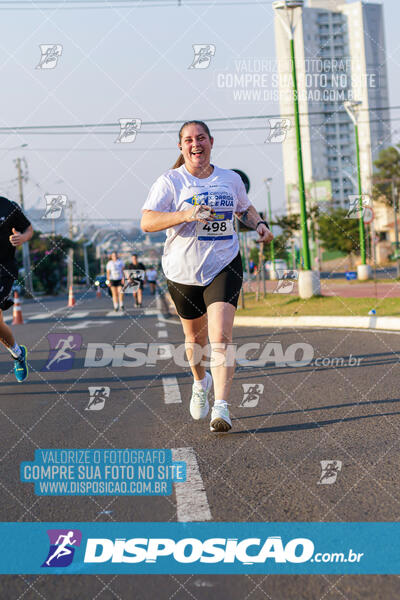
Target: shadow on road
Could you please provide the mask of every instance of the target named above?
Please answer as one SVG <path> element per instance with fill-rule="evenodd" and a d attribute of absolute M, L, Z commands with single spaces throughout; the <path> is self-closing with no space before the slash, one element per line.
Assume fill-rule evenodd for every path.
<path fill-rule="evenodd" d="M 342 418 L 327 420 L 315 421 L 311 423 L 303 423 L 270 427 L 266 427 L 247 429 L 239 431 L 234 431 L 230 432 L 230 435 L 257 434 L 263 433 L 286 432 L 300 431 L 304 430 L 317 429 L 338 423 L 342 423 L 372 418 L 388 416 L 400 415 L 400 412 L 388 412 L 386 413 L 382 413 L 370 415 L 362 415 L 351 417 Z"/>

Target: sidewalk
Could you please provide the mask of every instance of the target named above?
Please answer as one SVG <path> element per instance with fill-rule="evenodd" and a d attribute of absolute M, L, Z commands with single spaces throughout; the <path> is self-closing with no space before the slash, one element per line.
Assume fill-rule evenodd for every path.
<path fill-rule="evenodd" d="M 381 317 L 373 316 L 317 316 L 279 317 L 265 317 L 235 316 L 234 326 L 274 328 L 293 328 L 293 329 L 305 327 L 356 329 L 366 329 L 392 331 L 400 331 L 400 317 L 393 317 L 385 316 Z"/>

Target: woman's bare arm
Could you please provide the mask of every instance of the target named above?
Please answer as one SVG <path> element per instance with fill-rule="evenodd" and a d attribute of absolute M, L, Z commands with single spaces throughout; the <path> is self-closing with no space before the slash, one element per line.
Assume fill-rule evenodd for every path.
<path fill-rule="evenodd" d="M 273 235 L 267 226 L 262 223 L 260 223 L 257 228 L 257 223 L 263 220 L 253 205 L 250 205 L 248 209 L 243 212 L 236 214 L 240 221 L 247 227 L 251 229 L 256 230 L 260 237 L 257 241 L 260 242 L 269 242 L 273 239 Z"/>
<path fill-rule="evenodd" d="M 207 206 L 197 205 L 190 209 L 176 212 L 162 212 L 150 210 L 143 210 L 141 222 L 141 227 L 144 232 L 155 232 L 164 230 L 179 224 L 196 221 L 207 222 L 208 220 L 212 220 L 211 214 L 214 210 Z"/>

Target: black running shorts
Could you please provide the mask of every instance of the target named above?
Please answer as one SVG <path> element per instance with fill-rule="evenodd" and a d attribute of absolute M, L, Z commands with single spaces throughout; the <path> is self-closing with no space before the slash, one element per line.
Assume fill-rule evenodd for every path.
<path fill-rule="evenodd" d="M 9 298 L 12 288 L 14 281 L 14 277 L 0 267 L 0 310 L 6 310 L 12 306 L 13 306 L 13 300 Z"/>
<path fill-rule="evenodd" d="M 240 252 L 231 263 L 219 272 L 211 282 L 207 286 L 188 285 L 177 283 L 167 279 L 168 288 L 173 301 L 179 316 L 185 319 L 195 319 L 205 314 L 209 305 L 215 302 L 225 302 L 237 307 L 238 300 L 243 280 L 243 272 Z"/>
<path fill-rule="evenodd" d="M 119 280 L 110 280 L 110 286 L 113 287 L 118 287 L 122 286 L 122 281 L 121 279 Z"/>

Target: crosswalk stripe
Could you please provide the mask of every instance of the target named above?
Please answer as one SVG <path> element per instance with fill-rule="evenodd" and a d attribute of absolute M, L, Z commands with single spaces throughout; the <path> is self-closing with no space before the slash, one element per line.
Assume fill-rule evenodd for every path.
<path fill-rule="evenodd" d="M 177 522 L 207 521 L 212 519 L 204 484 L 200 472 L 195 452 L 191 446 L 182 448 L 172 449 L 172 455 L 173 461 L 184 461 L 186 464 L 186 481 L 174 484 L 176 496 L 177 510 Z"/>
<path fill-rule="evenodd" d="M 167 404 L 178 403 L 182 403 L 178 382 L 176 376 L 166 376 L 162 378 L 164 393 L 164 402 Z"/>
<path fill-rule="evenodd" d="M 54 317 L 54 314 L 50 312 L 46 312 L 44 313 L 38 313 L 31 316 L 29 316 L 29 320 L 41 320 Z"/>
<path fill-rule="evenodd" d="M 78 312 L 80 311 L 72 313 L 66 318 L 71 319 L 75 319 L 87 317 L 89 314 L 89 312 L 88 311 L 82 312 Z"/>

